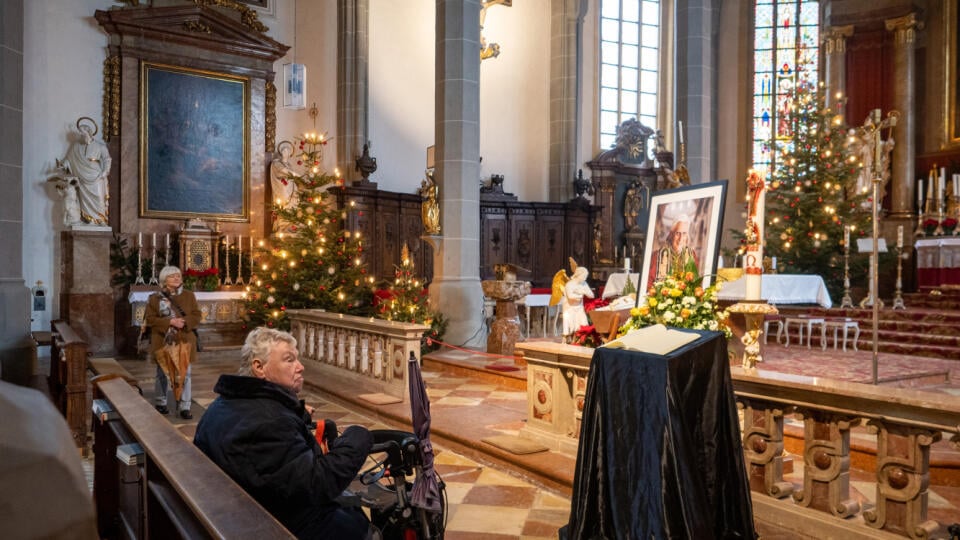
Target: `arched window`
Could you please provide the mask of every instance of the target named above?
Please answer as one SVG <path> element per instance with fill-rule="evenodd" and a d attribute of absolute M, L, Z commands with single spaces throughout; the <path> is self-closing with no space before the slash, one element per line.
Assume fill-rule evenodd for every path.
<path fill-rule="evenodd" d="M 816 85 L 818 78 L 819 6 L 818 0 L 756 0 L 754 6 L 754 59 L 752 160 L 754 169 L 769 175 L 777 165 L 777 157 L 784 145 L 788 144 L 789 108 L 788 94 L 800 79 Z"/>
<path fill-rule="evenodd" d="M 601 0 L 600 19 L 600 63 L 599 114 L 600 148 L 609 148 L 614 144 L 617 126 L 627 119 L 637 117 L 643 125 L 656 129 L 659 103 L 658 91 L 659 87 L 661 6 L 660 0 Z"/>

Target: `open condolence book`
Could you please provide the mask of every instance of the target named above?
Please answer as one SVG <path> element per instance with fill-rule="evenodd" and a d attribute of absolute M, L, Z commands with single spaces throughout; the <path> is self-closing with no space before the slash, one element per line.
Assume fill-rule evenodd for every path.
<path fill-rule="evenodd" d="M 699 335 L 695 333 L 671 329 L 661 324 L 656 324 L 632 331 L 621 337 L 607 343 L 602 347 L 613 348 L 618 348 L 660 355 L 665 355 L 681 347 L 698 339 Z"/>

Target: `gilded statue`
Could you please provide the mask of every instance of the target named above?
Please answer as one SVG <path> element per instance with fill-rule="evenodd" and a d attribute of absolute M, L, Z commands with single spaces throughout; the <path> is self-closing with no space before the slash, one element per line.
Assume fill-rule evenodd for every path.
<path fill-rule="evenodd" d="M 440 218 L 440 211 L 438 199 L 438 186 L 434 180 L 432 170 L 427 170 L 426 177 L 422 182 L 418 193 L 423 199 L 421 209 L 423 225 L 425 234 L 430 235 L 439 235 L 441 231 Z"/>

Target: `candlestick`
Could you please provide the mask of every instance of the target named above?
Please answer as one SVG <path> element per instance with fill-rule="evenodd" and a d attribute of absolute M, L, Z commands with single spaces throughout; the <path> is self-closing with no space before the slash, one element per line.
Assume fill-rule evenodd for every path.
<path fill-rule="evenodd" d="M 156 240 L 156 233 L 154 232 L 152 233 L 151 234 L 151 246 L 155 253 L 157 247 Z"/>
<path fill-rule="evenodd" d="M 903 260 L 902 247 L 898 245 L 896 249 L 898 262 L 897 269 L 896 289 L 892 309 L 896 310 L 899 309 L 905 309 L 905 305 L 902 294 L 902 262 Z M 900 226 L 901 230 L 902 226 Z"/>
<path fill-rule="evenodd" d="M 849 264 L 849 253 L 850 249 L 849 242 L 849 226 L 845 226 L 844 263 L 844 294 L 841 301 L 841 308 L 852 308 L 854 307 L 850 293 Z"/>
<path fill-rule="evenodd" d="M 238 261 L 237 278 L 235 284 L 239 285 L 243 285 L 244 281 L 242 271 L 242 244 L 242 234 L 240 234 L 237 241 L 238 253 Z"/>
<path fill-rule="evenodd" d="M 137 241 L 137 247 L 140 248 L 143 246 L 142 239 L 142 232 L 138 232 Z"/>
<path fill-rule="evenodd" d="M 918 179 L 917 196 L 918 213 L 923 213 L 923 178 Z"/>
<path fill-rule="evenodd" d="M 152 251 L 151 258 L 151 277 L 149 281 L 149 285 L 159 285 L 156 273 L 156 261 L 157 253 L 156 234 L 154 231 L 151 235 L 151 247 Z"/>
<path fill-rule="evenodd" d="M 850 240 L 850 226 L 846 225 L 848 226 L 844 226 L 844 244 L 845 246 L 849 246 Z"/>
<path fill-rule="evenodd" d="M 945 167 L 940 167 L 940 188 L 942 192 L 941 197 L 944 198 L 946 197 L 946 178 Z"/>
<path fill-rule="evenodd" d="M 166 233 L 165 245 L 164 264 L 166 266 L 170 265 L 169 264 L 170 238 L 170 237 L 169 233 Z"/>

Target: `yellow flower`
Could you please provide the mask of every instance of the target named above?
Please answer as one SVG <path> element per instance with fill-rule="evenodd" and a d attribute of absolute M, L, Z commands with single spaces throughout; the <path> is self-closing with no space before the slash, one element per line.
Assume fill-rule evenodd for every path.
<path fill-rule="evenodd" d="M 630 313 L 631 317 L 636 317 L 641 316 L 641 312 L 640 308 L 636 307 L 630 309 Z"/>
<path fill-rule="evenodd" d="M 670 296 L 675 297 L 673 298 L 679 297 L 683 295 L 683 291 L 679 288 L 675 288 L 670 291 Z"/>
<path fill-rule="evenodd" d="M 656 298 L 655 297 L 651 297 L 648 299 L 648 303 L 650 307 L 656 307 L 658 304 L 658 302 Z"/>

